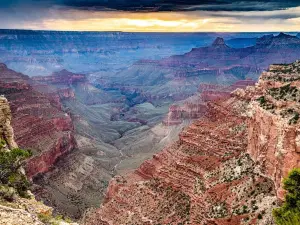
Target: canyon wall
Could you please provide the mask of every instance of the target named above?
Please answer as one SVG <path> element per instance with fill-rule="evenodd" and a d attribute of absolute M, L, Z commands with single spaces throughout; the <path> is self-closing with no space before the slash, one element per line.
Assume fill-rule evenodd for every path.
<path fill-rule="evenodd" d="M 198 92 L 192 96 L 182 101 L 172 105 L 169 107 L 169 111 L 167 115 L 164 119 L 162 123 L 167 126 L 171 126 L 181 124 L 185 120 L 189 120 L 198 119 L 202 117 L 205 113 L 207 109 L 207 102 L 220 100 L 228 98 L 231 96 L 231 92 L 238 88 L 244 89 L 248 86 L 256 85 L 254 81 L 250 79 L 245 80 L 240 80 L 236 82 L 231 85 L 220 85 L 216 84 L 202 83 L 199 85 Z"/>
<path fill-rule="evenodd" d="M 290 65 L 277 65 L 271 66 L 269 71 L 262 74 L 259 81 L 254 90 L 241 94 L 246 96 L 255 94 L 249 107 L 248 116 L 249 114 L 248 125 L 249 132 L 248 141 L 248 146 L 247 151 L 256 162 L 260 165 L 262 172 L 274 181 L 277 192 L 277 196 L 282 200 L 284 196 L 284 192 L 282 188 L 282 179 L 287 176 L 289 171 L 293 168 L 300 167 L 300 127 L 298 121 L 299 112 L 300 88 L 299 76 L 300 68 L 300 64 L 298 61 Z"/>
<path fill-rule="evenodd" d="M 240 116 L 240 110 L 243 106 L 244 102 L 236 102 L 229 99 L 226 104 L 208 103 L 208 112 L 205 117 L 195 122 L 180 134 L 180 140 L 156 155 L 152 159 L 145 162 L 135 172 L 124 177 L 115 177 L 109 186 L 105 203 L 98 209 L 87 213 L 84 224 L 107 224 L 112 225 L 127 224 L 214 224 L 272 224 L 271 210 L 272 206 L 277 204 L 273 182 L 260 173 L 259 169 L 246 152 L 247 148 L 247 128 L 244 116 Z"/>
<path fill-rule="evenodd" d="M 300 166 L 299 141 L 299 134 L 300 70 L 300 64 L 298 61 L 292 64 L 271 66 L 268 72 L 263 73 L 258 83 L 254 86 L 235 90 L 230 96 L 207 103 L 207 112 L 202 118 L 183 130 L 178 141 L 146 161 L 133 173 L 123 176 L 117 176 L 109 184 L 105 203 L 98 209 L 91 210 L 86 213 L 83 223 L 88 225 L 147 224 L 197 224 L 201 225 L 274 224 L 271 212 L 278 205 L 284 194 L 282 190 L 282 180 L 292 168 Z"/>
<path fill-rule="evenodd" d="M 52 213 L 54 209 L 47 206 L 40 202 L 36 201 L 33 195 L 29 191 L 30 198 L 23 198 L 17 195 L 13 195 L 13 200 L 7 201 L 5 197 L 3 197 L 13 193 L 17 191 L 11 186 L 7 192 L 8 187 L 7 187 L 1 183 L 1 190 L 0 213 L 0 224 L 8 225 L 9 224 L 28 225 L 30 224 L 41 225 L 45 224 L 45 217 L 52 224 L 78 225 L 77 223 L 67 222 L 62 220 L 62 218 L 54 217 Z M 14 139 L 14 133 L 13 129 L 11 125 L 12 115 L 8 101 L 4 96 L 0 96 L 0 134 L 1 144 L 0 151 L 8 151 L 18 147 Z M 0 172 L 4 172 L 2 167 Z M 44 216 L 42 219 L 42 214 Z"/>
<path fill-rule="evenodd" d="M 26 168 L 28 177 L 32 177 L 40 173 L 47 172 L 58 158 L 60 156 L 70 151 L 76 147 L 76 142 L 73 135 L 73 126 L 72 121 L 69 115 L 62 111 L 60 102 L 58 98 L 52 98 L 34 89 L 35 83 L 28 77 L 9 69 L 4 64 L 0 64 L 0 76 L 1 80 L 0 85 L 0 93 L 6 96 L 11 106 L 12 118 L 11 124 L 15 131 L 15 137 L 16 141 L 21 148 L 31 149 L 34 155 L 29 161 Z"/>

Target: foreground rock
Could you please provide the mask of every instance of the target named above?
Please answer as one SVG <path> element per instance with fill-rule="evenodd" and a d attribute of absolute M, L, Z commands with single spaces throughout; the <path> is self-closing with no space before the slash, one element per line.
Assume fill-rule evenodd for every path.
<path fill-rule="evenodd" d="M 48 171 L 49 169 L 60 156 L 69 152 L 76 147 L 76 144 L 73 133 L 73 125 L 70 116 L 62 111 L 62 107 L 59 99 L 54 94 L 52 98 L 34 89 L 35 84 L 33 80 L 26 76 L 9 69 L 4 64 L 0 64 L 0 94 L 4 94 L 8 99 L 10 103 L 12 112 L 12 125 L 15 131 L 16 140 L 20 147 L 25 148 L 32 149 L 34 156 L 29 162 L 26 169 L 29 177 Z"/>
<path fill-rule="evenodd" d="M 53 209 L 34 199 L 34 196 L 30 195 L 30 198 L 22 198 L 16 195 L 16 191 L 11 187 L 6 186 L 0 183 L 0 225 L 41 225 L 45 224 L 70 225 L 76 225 L 76 223 L 70 223 L 62 220 L 62 218 L 58 217 L 55 218 L 52 214 Z M 1 96 L 0 99 L 0 140 L 4 141 L 4 143 L 1 142 L 1 146 L 0 151 L 9 151 L 13 149 L 18 147 L 18 146 L 14 139 L 14 133 L 11 124 L 12 115 L 10 109 L 8 101 L 5 97 Z M 13 197 L 11 201 L 7 201 L 5 197 L 4 193 L 8 194 L 5 190 L 9 191 Z M 1 166 L 0 168 L 0 172 L 3 172 Z"/>
<path fill-rule="evenodd" d="M 299 130 L 300 70 L 300 62 L 288 65 L 277 65 L 271 66 L 268 72 L 263 73 L 256 87 L 249 87 L 245 90 L 237 89 L 230 98 L 208 103 L 208 110 L 205 116 L 188 127 L 180 134 L 180 140 L 156 155 L 152 159 L 145 162 L 135 172 L 123 177 L 115 177 L 110 183 L 104 204 L 98 209 L 88 211 L 83 224 L 90 225 L 105 224 L 109 225 L 126 224 L 228 224 L 274 224 L 271 212 L 282 197 L 281 181 L 290 169 L 300 166 L 300 159 L 298 134 Z"/>

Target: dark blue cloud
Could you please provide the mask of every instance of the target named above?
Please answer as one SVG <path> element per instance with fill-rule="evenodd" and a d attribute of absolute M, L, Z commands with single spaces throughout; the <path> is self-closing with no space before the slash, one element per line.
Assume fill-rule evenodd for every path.
<path fill-rule="evenodd" d="M 199 10 L 214 11 L 267 11 L 290 8 L 291 7 L 295 7 L 300 5 L 300 0 L 293 1 L 275 0 L 266 1 L 256 0 L 243 0 L 245 1 L 237 0 L 183 0 L 61 0 L 60 3 L 66 6 L 91 9 L 91 8 L 103 10 L 108 9 L 120 10 L 127 11 L 195 11 Z"/>
<path fill-rule="evenodd" d="M 210 0 L 212 1 L 206 0 L 1 0 L 0 7 L 15 7 L 19 5 L 29 5 L 35 4 L 47 7 L 55 5 L 59 6 L 63 6 L 71 8 L 75 8 L 91 10 L 105 10 L 132 11 L 196 11 L 200 10 L 211 11 L 269 11 L 289 8 L 292 7 L 300 6 L 300 0 L 271 0 L 267 1 L 257 0 Z"/>

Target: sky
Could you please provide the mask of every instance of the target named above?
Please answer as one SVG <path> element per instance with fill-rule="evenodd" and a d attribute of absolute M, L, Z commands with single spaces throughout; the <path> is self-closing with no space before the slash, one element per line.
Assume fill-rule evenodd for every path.
<path fill-rule="evenodd" d="M 0 28 L 5 29 L 61 30 L 82 31 L 116 31 L 139 32 L 254 32 L 281 31 L 285 32 L 292 31 L 300 31 L 300 0 L 293 1 L 275 0 L 266 1 L 256 0 L 214 0 L 212 1 L 204 0 L 93 0 L 0 0 Z"/>

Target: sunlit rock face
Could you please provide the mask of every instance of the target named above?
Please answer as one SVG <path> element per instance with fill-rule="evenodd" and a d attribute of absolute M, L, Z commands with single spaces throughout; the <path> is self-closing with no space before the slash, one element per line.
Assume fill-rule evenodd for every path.
<path fill-rule="evenodd" d="M 263 73 L 255 89 L 255 97 L 259 100 L 253 101 L 249 108 L 249 113 L 250 117 L 249 122 L 248 151 L 251 156 L 261 167 L 263 172 L 274 181 L 278 197 L 282 199 L 284 193 L 282 187 L 282 178 L 285 177 L 292 168 L 300 166 L 299 122 L 300 82 L 300 63 L 298 61 L 292 64 L 280 65 L 272 65 L 268 72 Z M 251 92 L 246 92 L 245 95 L 254 94 Z"/>
<path fill-rule="evenodd" d="M 0 96 L 0 136 L 1 140 L 4 140 L 7 144 L 7 148 L 10 149 L 16 148 L 18 147 L 14 139 L 14 133 L 11 124 L 12 117 L 8 101 L 4 96 Z"/>
<path fill-rule="evenodd" d="M 144 162 L 135 172 L 122 177 L 115 177 L 109 185 L 105 203 L 98 209 L 89 211 L 85 219 L 84 224 L 109 224 L 138 223 L 142 221 L 146 224 L 156 223 L 165 224 L 228 224 L 274 224 L 272 218 L 271 211 L 283 197 L 282 186 L 282 180 L 292 168 L 300 166 L 299 139 L 299 109 L 298 105 L 300 101 L 300 64 L 298 61 L 292 64 L 280 65 L 272 65 L 268 71 L 262 74 L 258 83 L 245 89 L 237 88 L 228 98 L 208 102 L 206 115 L 183 130 L 178 141 L 158 154 L 154 155 L 152 159 Z M 174 106 L 174 111 L 179 110 Z"/>
<path fill-rule="evenodd" d="M 32 177 L 40 173 L 48 171 L 49 169 L 60 156 L 69 152 L 77 146 L 73 134 L 73 125 L 70 116 L 61 110 L 61 104 L 58 98 L 48 96 L 35 90 L 35 82 L 28 77 L 7 68 L 4 64 L 0 64 L 0 76 L 1 80 L 0 85 L 0 93 L 6 96 L 11 106 L 12 116 L 12 125 L 15 131 L 15 138 L 20 147 L 31 149 L 35 155 L 29 161 L 26 168 L 28 176 Z"/>

